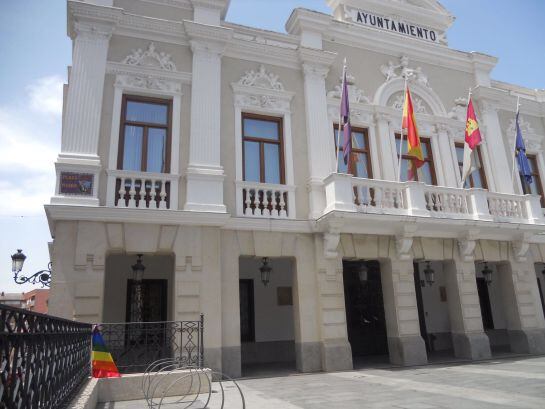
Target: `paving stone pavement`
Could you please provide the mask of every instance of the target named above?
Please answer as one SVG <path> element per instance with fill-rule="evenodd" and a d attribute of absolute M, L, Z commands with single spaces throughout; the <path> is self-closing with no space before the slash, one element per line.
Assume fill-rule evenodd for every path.
<path fill-rule="evenodd" d="M 245 379 L 238 381 L 246 397 L 246 409 L 305 409 L 358 408 L 381 409 L 385 408 L 402 409 L 465 409 L 520 408 L 545 409 L 545 356 L 539 357 L 522 357 L 454 365 L 437 365 L 408 368 L 370 369 L 332 373 L 302 374 L 272 378 Z M 96 409 L 111 409 L 146 408 L 145 403 L 133 401 L 102 405 Z M 240 399 L 236 402 L 234 385 L 227 385 L 226 409 L 242 408 Z M 214 399 L 208 407 L 212 409 L 220 408 L 218 394 L 214 394 Z M 182 408 L 186 405 L 167 405 L 165 409 Z"/>

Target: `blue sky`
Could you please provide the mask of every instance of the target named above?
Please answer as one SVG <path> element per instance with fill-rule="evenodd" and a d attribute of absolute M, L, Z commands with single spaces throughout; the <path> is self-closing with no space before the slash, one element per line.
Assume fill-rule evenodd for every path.
<path fill-rule="evenodd" d="M 18 247 L 23 248 L 28 257 L 25 270 L 31 272 L 44 268 L 49 260 L 47 245 L 50 237 L 42 205 L 48 201 L 54 189 L 54 162 L 60 146 L 60 124 L 62 101 L 62 86 L 71 57 L 71 43 L 66 34 L 66 0 L 0 0 L 0 147 L 0 232 L 0 291 L 18 291 L 30 289 L 13 284 L 10 273 L 10 256 Z M 458 18 L 448 34 L 450 47 L 466 51 L 478 51 L 499 57 L 499 63 L 493 73 L 493 78 L 533 88 L 545 88 L 545 27 L 545 0 L 443 0 L 442 4 Z M 329 9 L 322 0 L 232 0 L 227 19 L 236 23 L 283 32 L 285 22 L 294 8 L 301 7 L 329 13 Z"/>

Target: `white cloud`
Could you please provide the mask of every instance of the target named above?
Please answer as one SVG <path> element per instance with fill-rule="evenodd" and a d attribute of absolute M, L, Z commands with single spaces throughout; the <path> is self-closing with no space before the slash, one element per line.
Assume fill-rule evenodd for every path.
<path fill-rule="evenodd" d="M 54 163 L 60 148 L 62 101 L 62 78 L 56 77 L 43 77 L 26 87 L 25 101 L 8 106 L 0 106 L 0 167 L 0 216 L 11 215 L 43 215 L 43 205 L 48 202 L 54 191 L 55 179 Z"/>
<path fill-rule="evenodd" d="M 27 92 L 30 99 L 30 106 L 32 110 L 39 113 L 50 114 L 58 117 L 62 116 L 63 95 L 63 86 L 64 80 L 59 76 L 51 76 L 39 79 L 33 83 L 26 87 Z"/>

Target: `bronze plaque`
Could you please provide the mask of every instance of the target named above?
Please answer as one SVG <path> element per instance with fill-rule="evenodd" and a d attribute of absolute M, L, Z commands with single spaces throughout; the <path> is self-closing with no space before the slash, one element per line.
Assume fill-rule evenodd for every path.
<path fill-rule="evenodd" d="M 293 305 L 292 291 L 292 287 L 277 287 L 277 302 L 278 306 L 289 306 Z"/>

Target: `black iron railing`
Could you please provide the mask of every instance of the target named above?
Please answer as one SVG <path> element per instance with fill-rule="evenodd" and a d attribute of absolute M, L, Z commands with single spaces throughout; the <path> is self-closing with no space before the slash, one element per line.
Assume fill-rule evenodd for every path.
<path fill-rule="evenodd" d="M 58 318 L 0 304 L 0 409 L 59 409 L 64 407 L 79 389 L 84 380 L 90 375 L 91 325 Z"/>
<path fill-rule="evenodd" d="M 160 359 L 169 358 L 177 359 L 184 365 L 203 368 L 203 315 L 199 321 L 150 322 L 134 323 L 104 323 L 99 325 L 106 347 L 112 355 L 113 359 L 121 373 L 133 373 L 144 372 L 150 364 Z"/>

